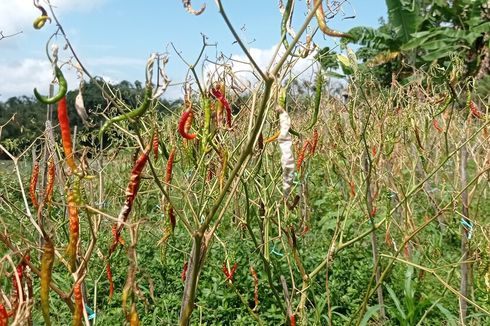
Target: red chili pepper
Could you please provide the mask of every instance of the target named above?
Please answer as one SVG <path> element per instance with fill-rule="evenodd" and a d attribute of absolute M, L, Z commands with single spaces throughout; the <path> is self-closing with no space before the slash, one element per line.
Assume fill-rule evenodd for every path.
<path fill-rule="evenodd" d="M 316 151 L 316 147 L 317 147 L 319 137 L 318 130 L 314 128 L 312 138 L 310 142 L 311 144 L 310 151 L 310 155 L 314 155 Z"/>
<path fill-rule="evenodd" d="M 298 155 L 296 166 L 296 170 L 298 171 L 300 170 L 305 157 L 306 152 L 310 147 L 311 149 L 311 145 L 309 141 L 306 141 L 303 145 L 303 146 L 301 150 Z"/>
<path fill-rule="evenodd" d="M 77 211 L 75 196 L 74 191 L 69 190 L 68 195 L 68 200 L 69 222 L 69 242 L 66 251 L 68 256 L 69 262 L 70 272 L 74 273 L 76 269 L 77 246 L 79 239 L 79 222 L 78 209 Z"/>
<path fill-rule="evenodd" d="M 370 213 L 370 217 L 375 217 L 377 211 L 377 207 L 373 207 Z"/>
<path fill-rule="evenodd" d="M 71 133 L 69 120 L 67 108 L 66 97 L 64 96 L 60 101 L 58 105 L 58 118 L 60 125 L 63 147 L 66 159 L 66 161 L 72 172 L 75 172 L 77 168 L 74 159 L 72 149 Z"/>
<path fill-rule="evenodd" d="M 231 280 L 229 281 L 233 282 L 233 277 L 235 273 L 238 266 L 237 262 L 235 262 L 231 269 L 232 270 L 228 270 L 226 263 L 225 261 L 222 268 L 224 275 L 225 273 L 226 279 L 227 280 Z"/>
<path fill-rule="evenodd" d="M 74 292 L 74 299 L 75 303 L 73 316 L 72 325 L 75 326 L 81 326 L 82 324 L 83 310 L 83 299 L 80 282 L 75 283 Z"/>
<path fill-rule="evenodd" d="M 479 111 L 477 107 L 475 102 L 471 100 L 469 102 L 469 107 L 472 115 L 477 118 L 480 119 L 484 118 L 483 117 L 482 113 Z"/>
<path fill-rule="evenodd" d="M 290 326 L 296 326 L 296 322 L 295 315 L 293 314 L 291 315 L 290 316 Z"/>
<path fill-rule="evenodd" d="M 44 198 L 44 202 L 50 204 L 52 200 L 53 193 L 55 180 L 55 167 L 54 160 L 51 158 L 48 162 L 48 174 L 45 193 Z"/>
<path fill-rule="evenodd" d="M 152 143 L 153 149 L 154 159 L 157 160 L 158 160 L 158 148 L 159 144 L 158 133 L 156 130 L 153 135 Z"/>
<path fill-rule="evenodd" d="M 133 203 L 138 191 L 141 178 L 141 174 L 146 164 L 150 150 L 150 143 L 148 145 L 135 163 L 132 170 L 130 180 L 127 187 L 126 192 L 126 199 L 124 205 L 121 210 L 118 216 L 118 234 L 121 230 L 124 221 L 125 223 L 132 209 Z"/>
<path fill-rule="evenodd" d="M 54 250 L 54 245 L 51 239 L 47 235 L 44 239 L 44 251 L 41 258 L 41 271 L 40 294 L 40 298 L 42 314 L 44 319 L 45 325 L 50 326 L 51 324 L 49 311 L 50 307 L 49 302 L 49 286 L 51 281 L 52 275 L 52 271 L 55 257 Z"/>
<path fill-rule="evenodd" d="M 182 282 L 185 282 L 187 273 L 188 266 L 188 262 L 186 261 L 183 266 L 183 269 L 181 275 Z"/>
<path fill-rule="evenodd" d="M 259 282 L 257 273 L 253 267 L 254 266 L 250 266 L 250 272 L 254 281 L 254 299 L 255 307 L 257 307 L 259 303 L 258 290 L 259 290 L 258 287 Z"/>
<path fill-rule="evenodd" d="M 114 292 L 114 285 L 112 273 L 112 272 L 109 261 L 108 263 L 107 261 L 106 268 L 106 272 L 109 283 L 109 301 L 111 300 Z"/>
<path fill-rule="evenodd" d="M 356 193 L 355 189 L 355 185 L 353 181 L 354 180 L 350 180 L 349 182 L 350 192 L 351 197 L 355 197 Z"/>
<path fill-rule="evenodd" d="M 172 207 L 171 204 L 167 204 L 166 207 L 167 216 L 168 216 L 170 224 L 172 228 L 172 232 L 175 229 L 176 223 L 175 215 Z"/>
<path fill-rule="evenodd" d="M 39 204 L 37 199 L 36 192 L 37 185 L 40 166 L 39 168 L 39 163 L 36 161 L 34 164 L 31 176 L 30 183 L 29 191 L 31 200 L 33 205 L 36 210 L 39 208 Z"/>
<path fill-rule="evenodd" d="M 165 184 L 166 182 L 168 186 L 171 183 L 172 177 L 173 164 L 175 156 L 175 148 L 173 148 L 170 153 L 169 156 L 166 167 Z"/>
<path fill-rule="evenodd" d="M 187 110 L 183 112 L 183 113 L 179 123 L 178 130 L 181 136 L 186 139 L 190 140 L 196 138 L 197 134 L 189 134 L 190 126 L 192 122 L 193 114 L 191 110 Z"/>
<path fill-rule="evenodd" d="M 439 125 L 438 120 L 434 118 L 432 122 L 434 128 L 440 133 L 444 132 L 443 131 L 443 130 Z"/>
<path fill-rule="evenodd" d="M 8 315 L 6 310 L 4 306 L 0 302 L 0 326 L 8 326 Z"/>
<path fill-rule="evenodd" d="M 224 107 L 226 111 L 226 117 L 227 127 L 231 129 L 232 123 L 232 115 L 231 108 L 229 103 L 226 99 L 222 90 L 223 86 L 219 85 L 214 88 L 211 89 L 211 93 L 221 104 Z"/>
<path fill-rule="evenodd" d="M 376 156 L 377 152 L 377 147 L 373 145 L 371 151 L 372 151 L 372 155 L 373 157 Z"/>

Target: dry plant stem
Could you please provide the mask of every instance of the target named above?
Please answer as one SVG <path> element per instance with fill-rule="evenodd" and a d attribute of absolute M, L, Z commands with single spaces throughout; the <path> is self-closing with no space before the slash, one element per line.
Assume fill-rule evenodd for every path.
<path fill-rule="evenodd" d="M 446 156 L 439 165 L 426 175 L 426 177 L 417 184 L 398 202 L 396 206 L 391 209 L 387 215 L 390 216 L 406 201 L 422 188 L 425 183 L 437 173 L 437 171 L 441 170 L 450 159 L 460 151 L 460 149 L 477 136 L 485 128 L 490 125 L 490 120 L 478 128 L 475 132 L 465 139 L 466 140 Z M 376 224 L 374 229 L 370 229 L 351 239 L 345 242 L 341 241 L 333 251 L 332 256 L 355 243 L 363 239 L 375 230 L 382 226 L 386 221 L 386 217 L 383 218 Z M 328 263 L 329 255 L 309 274 L 309 278 L 314 278 Z M 457 195 L 445 206 L 438 211 L 436 218 L 450 207 L 456 199 Z M 479 177 L 488 171 L 488 168 L 481 171 L 468 185 L 468 186 L 477 181 Z M 416 230 L 414 236 L 421 230 Z M 424 227 L 430 223 L 423 223 Z M 380 279 L 383 280 L 383 272 Z M 432 218 L 429 222 L 433 220 Z M 411 238 L 409 237 L 407 241 Z"/>
<path fill-rule="evenodd" d="M 255 69 L 259 74 L 264 81 L 265 81 L 269 78 L 268 77 L 260 68 L 251 55 L 243 42 L 238 35 L 230 21 L 227 16 L 222 4 L 222 0 L 215 0 L 219 10 L 219 12 L 223 18 L 226 24 L 244 53 L 248 58 Z"/>
<path fill-rule="evenodd" d="M 118 99 L 114 97 L 105 90 L 103 86 L 99 84 L 99 83 L 90 73 L 85 67 L 82 63 L 71 44 L 62 26 L 54 12 L 53 8 L 49 0 L 48 0 L 48 4 L 52 17 L 56 23 L 58 28 L 66 42 L 73 56 L 83 71 L 95 84 L 101 91 L 107 99 L 115 105 L 118 109 L 128 108 L 126 104 Z"/>
<path fill-rule="evenodd" d="M 74 308 L 73 303 L 70 298 L 69 294 L 64 292 L 59 288 L 51 280 L 50 287 L 54 292 L 58 294 L 61 299 L 65 302 L 72 312 Z M 0 241 L 8 248 L 13 252 L 17 254 L 19 257 L 23 257 L 23 253 L 13 244 L 7 236 L 0 234 Z M 26 264 L 36 276 L 41 277 L 41 271 L 36 267 L 29 261 L 25 261 Z"/>
<path fill-rule="evenodd" d="M 468 295 L 470 286 L 469 281 L 469 272 L 470 265 L 467 261 L 469 253 L 468 233 L 463 226 L 460 226 L 461 232 L 461 252 L 462 256 L 461 261 L 461 274 L 460 287 L 459 306 L 460 324 L 465 326 L 465 321 L 467 314 L 467 303 L 465 299 Z M 462 220 L 467 223 L 471 224 L 469 217 L 469 206 L 467 184 L 467 166 L 468 154 L 466 145 L 460 149 L 460 176 L 461 186 L 463 190 L 461 194 L 462 206 Z"/>
<path fill-rule="evenodd" d="M 194 307 L 194 303 L 198 279 L 202 265 L 202 259 L 205 254 L 206 245 L 201 249 L 203 237 L 209 225 L 216 214 L 219 208 L 235 178 L 241 169 L 248 156 L 252 153 L 253 145 L 258 134 L 259 134 L 265 114 L 272 84 L 272 80 L 268 78 L 264 81 L 265 85 L 263 96 L 258 113 L 255 126 L 249 139 L 229 176 L 229 177 L 216 201 L 199 229 L 193 234 L 193 245 L 188 265 L 188 276 L 186 280 L 180 314 L 180 325 L 188 325 Z"/>
<path fill-rule="evenodd" d="M 25 212 L 29 219 L 31 223 L 42 237 L 43 232 L 40 227 L 33 217 L 30 210 L 26 194 L 18 166 L 18 158 L 13 156 L 4 146 L 0 144 L 0 149 L 6 154 L 7 154 L 14 164 L 14 166 L 16 174 L 18 180 L 21 193 L 25 207 Z"/>
<path fill-rule="evenodd" d="M 443 207 L 432 217 L 425 222 L 419 227 L 406 237 L 393 257 L 396 258 L 399 256 L 404 249 L 405 245 L 419 233 L 427 227 L 431 223 L 438 218 L 440 214 L 449 209 L 450 209 L 462 194 L 465 191 L 472 185 L 476 182 L 478 182 L 479 178 L 490 170 L 490 167 L 487 168 L 481 171 L 471 180 L 467 184 L 462 190 L 458 193 Z M 367 301 L 374 293 L 377 289 L 388 276 L 395 263 L 396 259 L 392 259 L 385 268 L 382 273 L 379 281 L 365 298 L 365 300 L 361 306 L 358 312 L 358 317 L 357 326 L 359 324 L 365 311 L 367 305 Z M 486 312 L 485 310 L 466 298 L 466 301 L 472 303 L 476 307 Z M 457 295 L 462 296 L 459 292 L 455 290 Z M 459 147 L 455 152 L 460 150 Z M 376 225 L 379 227 L 381 224 Z"/>

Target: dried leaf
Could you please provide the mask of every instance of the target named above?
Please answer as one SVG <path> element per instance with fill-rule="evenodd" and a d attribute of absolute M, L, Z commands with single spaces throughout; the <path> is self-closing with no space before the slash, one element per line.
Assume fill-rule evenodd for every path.
<path fill-rule="evenodd" d="M 202 4 L 200 9 L 198 10 L 193 9 L 191 4 L 191 0 L 183 0 L 182 2 L 186 11 L 190 13 L 190 14 L 197 15 L 195 16 L 202 14 L 206 8 L 206 4 L 204 3 Z"/>

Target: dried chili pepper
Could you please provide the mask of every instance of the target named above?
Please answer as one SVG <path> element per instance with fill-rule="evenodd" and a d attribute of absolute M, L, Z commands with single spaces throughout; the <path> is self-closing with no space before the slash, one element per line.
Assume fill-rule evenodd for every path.
<path fill-rule="evenodd" d="M 250 266 L 250 272 L 254 281 L 254 300 L 255 306 L 256 308 L 259 304 L 259 296 L 258 294 L 259 288 L 258 289 L 259 281 L 257 273 L 253 267 L 254 266 Z"/>
<path fill-rule="evenodd" d="M 439 125 L 438 121 L 435 117 L 432 121 L 432 124 L 435 129 L 440 133 L 444 132 L 443 131 L 443 130 Z"/>
<path fill-rule="evenodd" d="M 310 155 L 314 155 L 316 151 L 316 149 L 318 142 L 319 137 L 318 130 L 314 128 L 312 138 L 310 142 L 311 145 L 310 150 Z"/>
<path fill-rule="evenodd" d="M 0 326 L 8 326 L 8 314 L 4 306 L 0 302 Z"/>
<path fill-rule="evenodd" d="M 152 142 L 154 158 L 156 160 L 158 160 L 158 150 L 159 144 L 158 133 L 156 130 L 153 135 Z"/>
<path fill-rule="evenodd" d="M 39 163 L 36 161 L 34 164 L 31 176 L 30 183 L 29 192 L 31 200 L 33 205 L 36 210 L 39 208 L 39 204 L 37 199 L 36 192 L 37 185 L 40 166 L 39 168 Z"/>
<path fill-rule="evenodd" d="M 296 326 L 296 322 L 295 315 L 293 314 L 291 314 L 289 318 L 290 318 L 290 326 Z"/>
<path fill-rule="evenodd" d="M 314 127 L 318 120 L 318 117 L 321 100 L 323 87 L 324 79 L 321 70 L 317 73 L 316 81 L 315 94 L 313 112 L 311 120 L 308 126 L 305 130 L 307 131 Z"/>
<path fill-rule="evenodd" d="M 178 129 L 179 132 L 182 137 L 189 140 L 196 138 L 197 134 L 189 134 L 190 126 L 192 122 L 193 114 L 191 110 L 187 110 L 185 111 L 184 111 L 181 118 L 179 122 Z"/>
<path fill-rule="evenodd" d="M 175 216 L 172 205 L 169 202 L 166 206 L 166 212 L 169 219 L 170 224 L 173 232 L 174 228 L 175 230 L 176 222 Z"/>
<path fill-rule="evenodd" d="M 225 274 L 227 282 L 228 280 L 232 282 L 233 282 L 233 277 L 237 269 L 238 265 L 238 264 L 236 261 L 230 270 L 227 267 L 226 262 L 224 262 L 223 265 L 222 269 L 224 274 Z"/>
<path fill-rule="evenodd" d="M 170 185 L 172 178 L 172 174 L 173 166 L 175 155 L 175 148 L 173 148 L 170 153 L 169 156 L 166 167 L 165 182 L 168 185 L 166 186 Z"/>
<path fill-rule="evenodd" d="M 296 170 L 298 171 L 300 170 L 305 157 L 306 152 L 310 147 L 311 149 L 311 145 L 309 141 L 305 141 L 301 150 L 298 155 L 297 161 L 296 164 Z"/>
<path fill-rule="evenodd" d="M 82 324 L 83 310 L 83 299 L 80 280 L 75 285 L 73 292 L 74 294 L 74 303 L 75 301 L 74 310 L 72 324 L 74 326 L 81 326 Z"/>
<path fill-rule="evenodd" d="M 127 219 L 132 209 L 133 203 L 138 191 L 141 178 L 141 174 L 147 162 L 150 150 L 150 144 L 148 144 L 144 151 L 137 160 L 134 165 L 131 174 L 130 180 L 127 187 L 126 192 L 126 199 L 124 204 L 118 216 L 118 234 L 123 224 Z"/>
<path fill-rule="evenodd" d="M 349 182 L 350 192 L 351 197 L 355 197 L 356 194 L 355 185 L 353 181 L 354 180 L 350 180 Z"/>
<path fill-rule="evenodd" d="M 371 149 L 371 152 L 373 157 L 376 156 L 377 152 L 377 148 L 374 144 Z"/>
<path fill-rule="evenodd" d="M 53 158 L 50 158 L 48 162 L 48 174 L 45 193 L 44 196 L 44 202 L 50 204 L 52 200 L 53 193 L 55 180 L 55 166 Z"/>
<path fill-rule="evenodd" d="M 186 261 L 183 266 L 183 269 L 181 275 L 182 282 L 185 282 L 187 274 L 188 266 L 188 262 Z"/>
<path fill-rule="evenodd" d="M 74 192 L 71 189 L 68 193 L 68 200 L 69 223 L 69 242 L 66 251 L 68 257 L 69 267 L 71 272 L 74 273 L 76 269 L 77 246 L 79 239 L 79 219 Z"/>
<path fill-rule="evenodd" d="M 47 97 L 40 95 L 36 88 L 34 88 L 34 94 L 38 101 L 39 101 L 44 104 L 54 104 L 61 100 L 66 94 L 67 90 L 67 83 L 60 68 L 56 66 L 55 67 L 55 74 L 57 81 L 58 79 L 59 88 L 57 94 L 52 97 Z"/>
<path fill-rule="evenodd" d="M 108 263 L 107 261 L 106 268 L 106 272 L 109 283 L 109 301 L 112 299 L 114 291 L 114 285 L 112 273 L 112 272 L 109 261 Z"/>
<path fill-rule="evenodd" d="M 325 15 L 323 7 L 323 4 L 318 5 L 319 1 L 321 2 L 322 0 L 317 0 L 313 0 L 313 5 L 314 9 L 316 7 L 315 15 L 320 29 L 324 34 L 329 36 L 336 37 L 352 38 L 352 36 L 348 34 L 336 31 L 329 28 L 326 23 Z"/>
<path fill-rule="evenodd" d="M 152 100 L 152 87 L 151 83 L 147 83 L 144 95 L 143 101 L 140 106 L 133 110 L 127 113 L 124 113 L 118 116 L 112 118 L 106 121 L 102 127 L 99 133 L 100 138 L 108 128 L 114 123 L 130 119 L 135 119 L 141 116 L 146 113 L 151 104 Z"/>
<path fill-rule="evenodd" d="M 468 104 L 470 111 L 473 117 L 480 119 L 484 118 L 483 117 L 482 113 L 479 111 L 477 107 L 475 102 L 471 100 L 470 100 Z"/>
<path fill-rule="evenodd" d="M 40 294 L 40 298 L 42 314 L 46 325 L 50 326 L 51 324 L 49 312 L 49 294 L 52 271 L 53 266 L 54 262 L 54 245 L 51 239 L 47 235 L 44 238 L 44 247 L 43 253 L 41 259 L 41 271 Z"/>
<path fill-rule="evenodd" d="M 216 87 L 211 89 L 211 93 L 221 104 L 225 109 L 226 111 L 226 119 L 227 127 L 230 128 L 232 127 L 232 115 L 231 108 L 229 103 L 226 99 L 224 93 L 224 87 L 223 85 L 219 85 Z"/>
<path fill-rule="evenodd" d="M 72 172 L 76 171 L 77 167 L 75 163 L 72 150 L 72 146 L 70 125 L 67 108 L 66 97 L 63 96 L 59 102 L 58 107 L 58 117 L 60 125 L 63 147 L 66 159 L 66 161 Z"/>

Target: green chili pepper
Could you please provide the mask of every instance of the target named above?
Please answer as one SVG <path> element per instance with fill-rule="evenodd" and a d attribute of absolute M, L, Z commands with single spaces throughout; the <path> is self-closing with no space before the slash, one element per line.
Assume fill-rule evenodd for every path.
<path fill-rule="evenodd" d="M 143 101 L 139 107 L 127 113 L 124 113 L 118 116 L 112 118 L 106 121 L 102 127 L 99 133 L 99 137 L 102 137 L 104 133 L 113 123 L 123 121 L 129 119 L 134 119 L 139 117 L 143 115 L 147 111 L 150 106 L 151 102 L 152 90 L 151 83 L 147 83 L 145 93 Z"/>
<path fill-rule="evenodd" d="M 304 130 L 306 131 L 310 130 L 316 123 L 318 119 L 319 109 L 321 100 L 323 85 L 324 80 L 323 75 L 321 71 L 318 71 L 316 81 L 316 85 L 314 102 L 313 113 L 311 121 L 307 128 Z"/>
<path fill-rule="evenodd" d="M 55 104 L 65 96 L 67 91 L 67 83 L 65 78 L 64 77 L 60 68 L 56 66 L 55 69 L 55 74 L 57 81 L 58 79 L 59 88 L 58 93 L 52 97 L 49 97 L 43 96 L 38 92 L 36 88 L 34 88 L 34 94 L 35 96 L 41 103 L 46 104 Z"/>
<path fill-rule="evenodd" d="M 282 18 L 281 27 L 281 35 L 284 47 L 287 49 L 289 48 L 289 44 L 287 40 L 287 25 L 290 18 L 293 5 L 293 0 L 288 0 L 286 4 L 285 10 Z"/>

